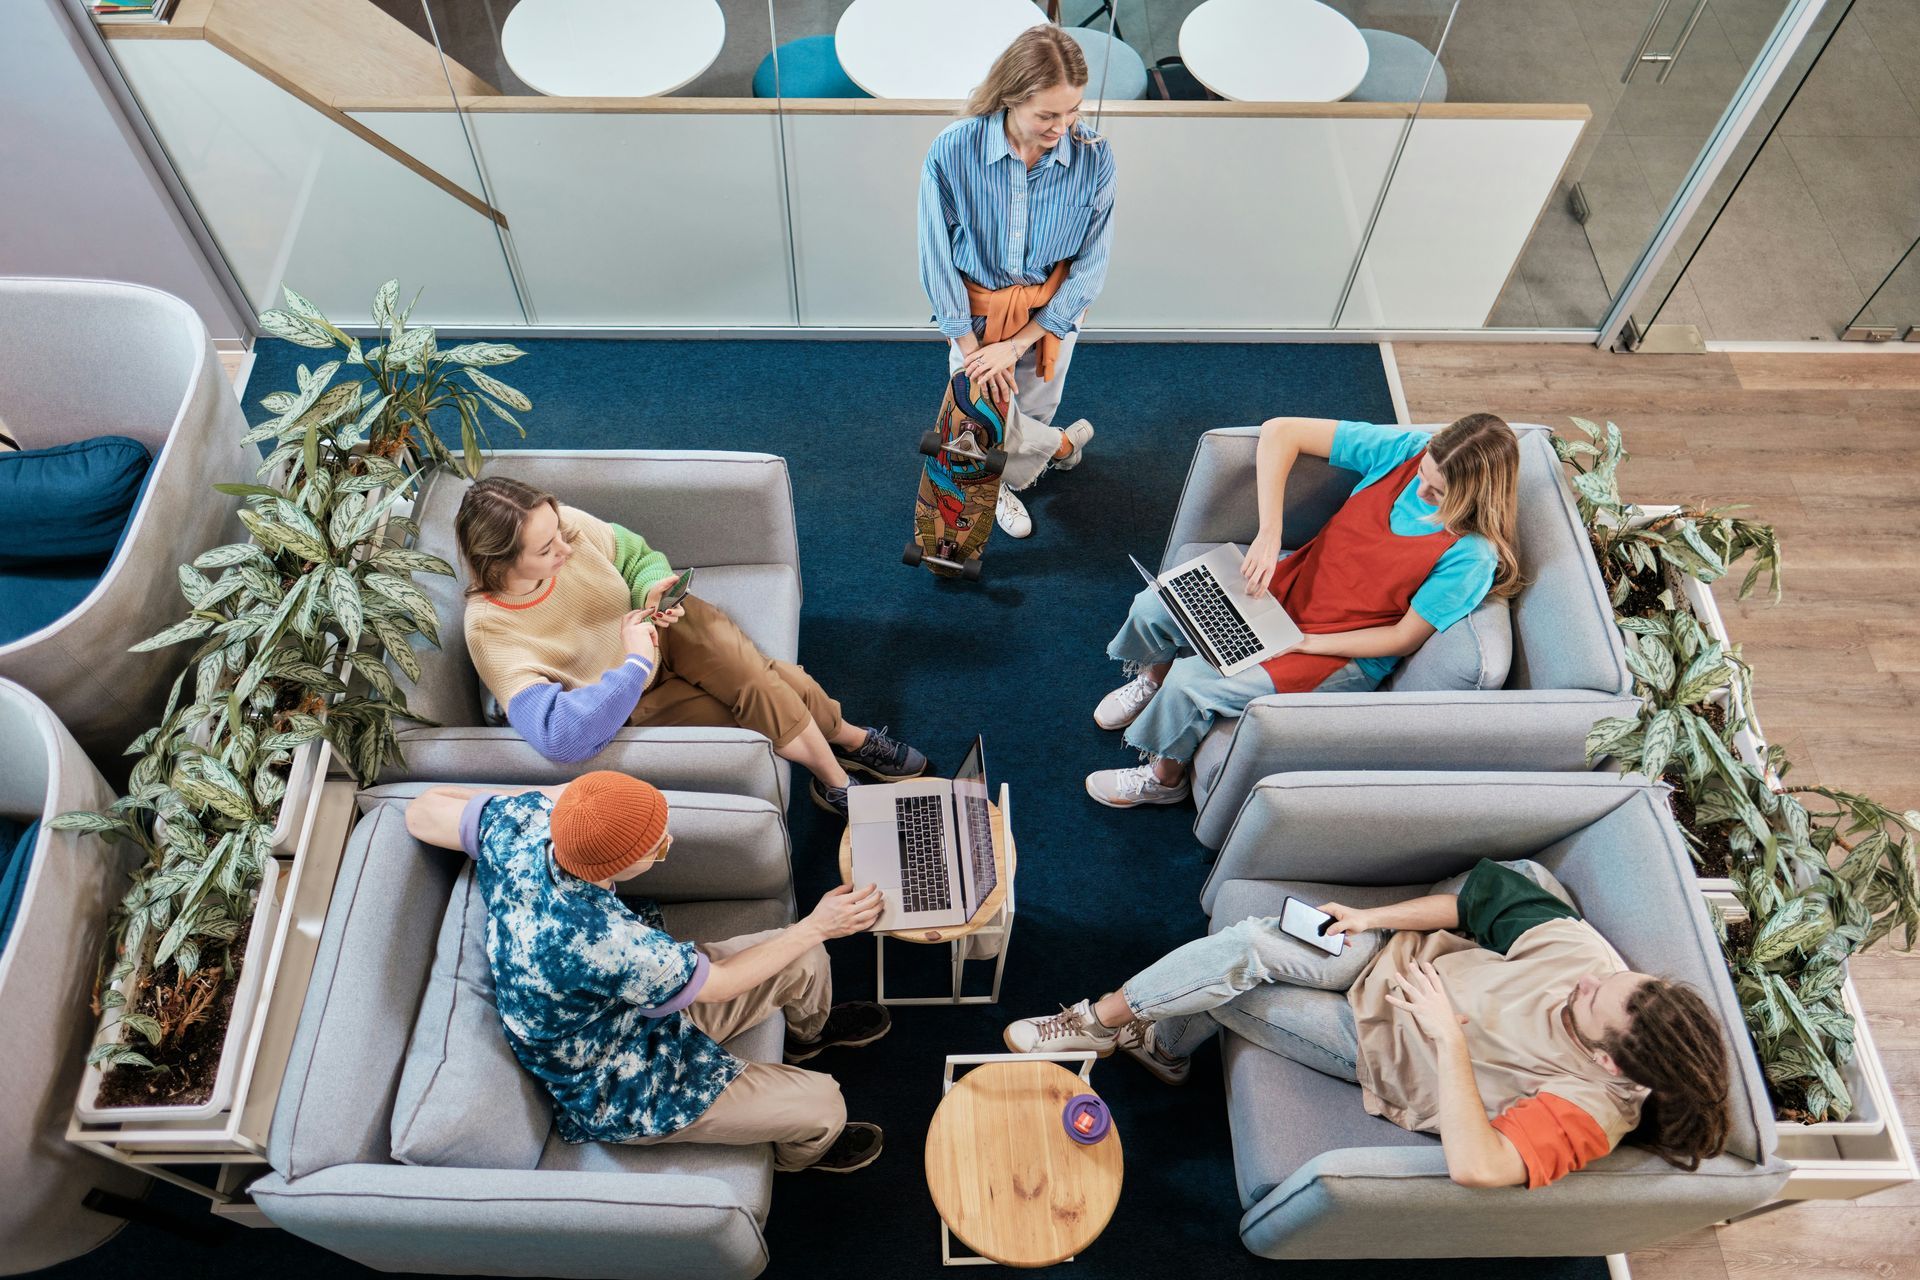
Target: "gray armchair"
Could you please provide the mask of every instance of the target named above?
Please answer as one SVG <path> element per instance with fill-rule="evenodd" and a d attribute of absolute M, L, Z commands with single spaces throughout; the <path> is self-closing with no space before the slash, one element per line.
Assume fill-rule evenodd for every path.
<path fill-rule="evenodd" d="M 490 470 L 552 492 L 560 501 L 639 532 L 677 568 L 696 568 L 695 593 L 728 612 L 770 658 L 797 661 L 801 591 L 798 549 L 790 482 L 785 460 L 771 455 L 712 451 L 515 451 L 495 455 Z M 457 551 L 453 520 L 470 482 L 444 473 L 432 482 L 419 505 L 420 547 L 455 564 L 458 579 L 424 576 L 420 580 L 441 616 L 442 647 L 421 650 L 422 678 L 408 694 L 411 707 L 441 727 L 404 727 L 398 735 L 407 763 L 386 777 L 443 781 L 484 775 L 554 783 L 596 768 L 631 772 L 664 787 L 758 796 L 784 806 L 789 768 L 762 735 L 743 729 L 622 729 L 608 748 L 592 760 L 567 766 L 545 760 L 509 726 L 487 724 L 481 686 L 465 647 L 462 627 L 468 578 Z"/>
<path fill-rule="evenodd" d="M 771 1146 L 565 1144 L 549 1132 L 552 1111 L 543 1097 L 522 1105 L 511 1095 L 526 1082 L 510 1079 L 463 1128 L 538 1154 L 515 1168 L 400 1164 L 394 1158 L 393 1120 L 402 1073 L 435 960 L 437 927 L 467 858 L 418 843 L 404 830 L 404 803 L 427 786 L 416 781 L 361 792 L 361 817 L 345 853 L 275 1112 L 267 1154 L 273 1170 L 250 1188 L 255 1201 L 277 1226 L 373 1268 L 404 1272 L 666 1280 L 670 1277 L 753 1277 L 767 1265 L 763 1232 L 772 1180 Z M 794 918 L 787 841 L 782 815 L 762 798 L 672 792 L 673 857 L 644 878 L 644 892 L 660 901 L 669 929 L 682 939 L 712 940 L 787 924 Z M 726 1046 L 751 1061 L 779 1062 L 784 1041 L 777 1014 Z M 465 1035 L 500 1037 L 497 1019 L 484 1028 L 465 1023 Z M 485 916 L 474 894 L 465 914 L 469 931 Z M 446 1044 L 447 1061 L 486 1046 Z"/>
<path fill-rule="evenodd" d="M 98 281 L 0 278 L 0 347 L 7 365 L 0 383 L 0 416 L 23 449 L 39 449 L 108 434 L 139 439 L 154 455 L 144 492 L 102 578 L 74 608 L 36 632 L 0 646 L 0 675 L 18 681 L 43 698 L 91 756 L 111 774 L 124 775 L 123 749 L 157 716 L 183 659 L 177 648 L 137 654 L 125 650 L 186 613 L 174 570 L 210 547 L 247 536 L 236 515 L 240 500 L 212 492 L 216 482 L 253 482 L 261 455 L 241 442 L 248 426 L 199 316 L 187 302 L 148 287 Z"/>
<path fill-rule="evenodd" d="M 84 1208 L 81 1200 L 95 1186 L 127 1197 L 143 1193 L 147 1176 L 66 1143 L 65 1130 L 96 1020 L 88 1006 L 109 914 L 123 893 L 139 852 L 128 844 L 110 844 L 98 836 L 48 830 L 41 827 L 27 881 L 0 959 L 0 1026 L 10 1029 L 0 1042 L 0 1231 L 0 1274 L 32 1271 L 84 1254 L 118 1231 L 121 1221 Z M 43 701 L 14 683 L 0 678 L 0 814 L 23 822 L 42 821 L 72 809 L 104 809 L 114 793 Z"/>
<path fill-rule="evenodd" d="M 1269 1258 L 1588 1256 L 1639 1249 L 1759 1206 L 1774 1197 L 1789 1171 L 1777 1157 L 1772 1108 L 1686 851 L 1658 786 L 1606 773 L 1323 772 L 1276 775 L 1259 781 L 1242 808 L 1201 896 L 1215 931 L 1253 915 L 1277 915 L 1287 895 L 1370 906 L 1419 896 L 1483 858 L 1537 860 L 1564 885 L 1583 914 L 1635 968 L 1694 984 L 1723 1021 L 1735 1069 L 1731 1097 L 1734 1120 L 1727 1151 L 1690 1174 L 1631 1144 L 1541 1190 L 1464 1188 L 1449 1180 L 1439 1140 L 1364 1113 L 1358 1087 L 1314 1071 L 1223 1029 L 1222 1044 L 1244 1244 Z"/>
<path fill-rule="evenodd" d="M 1605 716 L 1630 714 L 1635 706 L 1621 642 L 1597 567 L 1544 426 L 1518 426 L 1521 456 L 1517 545 L 1527 585 L 1508 608 L 1490 604 L 1436 638 L 1375 692 L 1274 694 L 1254 700 L 1240 718 L 1218 720 L 1196 754 L 1192 776 L 1198 840 L 1217 849 L 1254 783 L 1268 774 L 1308 769 L 1447 769 L 1586 770 L 1584 740 L 1591 723 Z M 1162 562 L 1162 569 L 1223 542 L 1249 542 L 1258 526 L 1255 463 L 1258 427 L 1208 431 L 1196 449 Z M 1284 534 L 1287 550 L 1305 544 L 1341 505 L 1360 477 L 1317 458 L 1301 457 L 1289 477 Z M 1428 651 L 1458 639 L 1471 649 L 1482 630 L 1505 656 L 1509 613 L 1511 661 L 1503 686 L 1462 690 L 1438 680 Z"/>

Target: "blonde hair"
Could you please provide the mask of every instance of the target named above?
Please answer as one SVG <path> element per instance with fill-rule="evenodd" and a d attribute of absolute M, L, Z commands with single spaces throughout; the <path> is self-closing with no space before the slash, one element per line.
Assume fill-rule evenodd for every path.
<path fill-rule="evenodd" d="M 1515 544 L 1519 458 L 1517 439 L 1506 421 L 1491 413 L 1475 413 L 1464 416 L 1435 434 L 1426 449 L 1448 484 L 1439 506 L 1438 519 L 1443 527 L 1454 534 L 1479 534 L 1493 546 L 1498 560 L 1491 595 L 1511 598 L 1523 585 Z"/>
<path fill-rule="evenodd" d="M 1084 90 L 1090 75 L 1082 48 L 1058 26 L 1045 24 L 1031 27 L 1015 38 L 996 60 L 983 82 L 974 90 L 965 107 L 964 114 L 980 118 L 1022 104 L 1039 92 L 1065 85 Z M 1078 141 L 1094 141 L 1093 135 L 1076 121 L 1074 135 Z"/>
<path fill-rule="evenodd" d="M 509 570 L 522 553 L 521 535 L 529 513 L 543 505 L 550 506 L 558 519 L 560 509 L 556 497 L 517 480 L 503 477 L 489 477 L 474 483 L 463 497 L 455 521 L 457 546 L 469 569 L 471 580 L 466 590 L 467 595 L 494 594 L 502 590 Z"/>

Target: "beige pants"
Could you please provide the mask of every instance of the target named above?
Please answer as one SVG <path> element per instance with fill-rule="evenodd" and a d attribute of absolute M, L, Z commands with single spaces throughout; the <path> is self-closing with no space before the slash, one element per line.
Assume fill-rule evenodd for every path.
<path fill-rule="evenodd" d="M 843 726 L 840 706 L 799 665 L 768 659 L 721 609 L 690 595 L 683 602 L 685 617 L 660 632 L 660 657 L 656 676 L 627 722 L 633 726 L 744 727 L 766 735 L 776 747 L 784 747 L 812 721 L 830 740 Z"/>
<path fill-rule="evenodd" d="M 776 1168 L 787 1172 L 814 1164 L 838 1137 L 846 1121 L 845 1103 L 833 1077 L 793 1066 L 750 1063 L 696 1121 L 666 1136 L 633 1140 L 639 1145 L 672 1142 L 705 1142 L 738 1146 L 773 1141 Z M 757 1024 L 778 1008 L 794 1034 L 805 1040 L 819 1035 L 832 1004 L 830 961 L 824 948 L 817 945 L 790 966 L 753 989 L 724 1002 L 692 1005 L 687 1011 L 696 1027 L 721 1044 Z M 698 946 L 714 962 L 779 934 L 777 929 Z"/>

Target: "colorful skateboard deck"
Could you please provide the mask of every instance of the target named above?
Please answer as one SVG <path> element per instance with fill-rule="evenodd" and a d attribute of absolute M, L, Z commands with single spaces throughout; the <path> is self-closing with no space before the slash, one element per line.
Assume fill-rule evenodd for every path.
<path fill-rule="evenodd" d="M 920 449 L 925 456 L 915 509 L 915 539 L 908 544 L 902 560 L 909 565 L 925 564 L 935 574 L 976 580 L 980 575 L 980 558 L 993 528 L 1005 457 L 1006 420 L 1002 409 L 984 392 L 976 398 L 964 370 L 950 378 L 935 429 L 924 434 Z"/>

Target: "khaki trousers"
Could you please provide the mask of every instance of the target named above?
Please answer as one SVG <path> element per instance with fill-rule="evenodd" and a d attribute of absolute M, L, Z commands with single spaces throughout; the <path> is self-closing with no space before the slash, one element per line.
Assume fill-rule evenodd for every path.
<path fill-rule="evenodd" d="M 764 734 L 777 747 L 784 747 L 812 721 L 830 740 L 843 726 L 840 706 L 799 665 L 768 659 L 721 609 L 690 595 L 683 602 L 685 617 L 659 632 L 660 652 L 656 677 L 641 698 L 627 724 L 638 727 L 744 727 Z"/>
<path fill-rule="evenodd" d="M 634 1140 L 637 1146 L 679 1141 L 740 1145 L 773 1141 L 776 1168 L 787 1172 L 815 1163 L 839 1135 L 846 1121 L 845 1104 L 836 1081 L 829 1075 L 793 1066 L 750 1063 L 696 1121 L 666 1136 Z M 819 1035 L 832 1005 L 831 971 L 825 948 L 817 945 L 793 964 L 753 989 L 722 1003 L 692 1004 L 686 1012 L 699 1029 L 721 1044 L 759 1023 L 777 1008 L 783 1013 L 789 1029 L 805 1040 Z M 698 945 L 712 962 L 778 935 L 779 929 Z"/>

